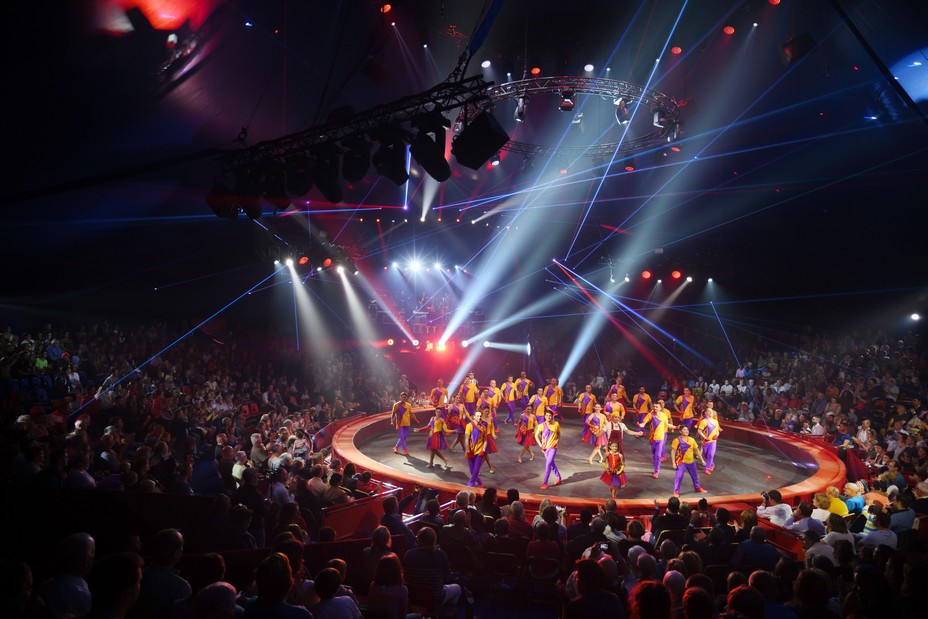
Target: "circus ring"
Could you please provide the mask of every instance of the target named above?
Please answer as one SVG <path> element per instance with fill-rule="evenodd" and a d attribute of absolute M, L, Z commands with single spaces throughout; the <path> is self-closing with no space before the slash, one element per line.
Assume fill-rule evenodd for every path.
<path fill-rule="evenodd" d="M 832 485 L 844 486 L 846 472 L 845 465 L 830 446 L 794 435 L 734 422 L 722 422 L 715 470 L 710 477 L 700 472 L 699 479 L 709 494 L 697 494 L 687 475 L 681 486 L 681 499 L 694 503 L 704 496 L 711 506 L 741 508 L 746 504 L 757 506 L 763 490 L 779 489 L 786 503 L 795 504 Z M 496 473 L 490 474 L 485 463 L 481 475 L 485 487 L 494 486 L 503 496 L 508 488 L 518 488 L 523 503 L 532 511 L 545 497 L 566 508 L 569 514 L 575 514 L 585 507 L 599 508 L 609 496 L 609 490 L 599 479 L 603 469 L 599 464 L 589 465 L 588 460 L 592 447 L 580 441 L 581 422 L 576 407 L 562 406 L 562 434 L 556 460 L 564 481 L 543 491 L 539 490 L 544 470 L 544 459 L 538 447 L 534 447 L 535 460 L 517 463 L 519 448 L 513 438 L 516 429 L 511 425 L 502 425 L 497 440 L 499 451 L 490 457 Z M 466 489 L 469 477 L 466 459 L 460 447 L 442 452 L 452 465 L 448 470 L 436 459 L 436 468 L 427 468 L 429 453 L 424 447 L 427 434 L 409 432 L 409 456 L 392 453 L 398 435 L 390 423 L 390 413 L 382 413 L 349 421 L 335 432 L 332 445 L 334 457 L 355 463 L 361 470 L 371 470 L 375 478 L 402 487 L 407 493 L 418 487 L 438 489 L 440 501 L 451 500 L 461 489 Z M 624 447 L 629 486 L 620 490 L 618 500 L 621 512 L 630 515 L 647 515 L 653 512 L 655 499 L 664 502 L 673 492 L 674 470 L 665 462 L 658 480 L 653 478 L 650 448 L 646 439 L 625 435 Z M 429 419 L 432 409 L 415 409 L 421 427 Z"/>

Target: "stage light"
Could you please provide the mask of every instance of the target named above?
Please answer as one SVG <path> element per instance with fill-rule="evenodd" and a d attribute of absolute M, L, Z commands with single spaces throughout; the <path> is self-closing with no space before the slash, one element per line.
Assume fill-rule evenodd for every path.
<path fill-rule="evenodd" d="M 443 342 L 438 342 L 435 347 L 435 350 L 439 352 L 444 352 L 446 349 L 446 344 Z"/>
<path fill-rule="evenodd" d="M 338 265 L 336 268 L 336 270 L 338 274 L 343 274 L 344 272 L 344 268 L 342 265 Z"/>
<path fill-rule="evenodd" d="M 344 180 L 353 183 L 359 182 L 366 175 L 371 163 L 371 156 L 372 144 L 363 138 L 357 137 L 344 139 L 341 145 L 347 149 L 342 158 L 342 176 Z"/>
<path fill-rule="evenodd" d="M 322 266 L 325 268 L 329 268 L 332 264 L 333 262 L 331 258 L 327 258 L 323 260 Z"/>
<path fill-rule="evenodd" d="M 540 67 L 534 66 L 530 71 L 531 74 L 536 76 L 540 74 L 542 72 L 541 71 Z"/>
<path fill-rule="evenodd" d="M 316 268 L 316 271 L 317 273 L 322 272 L 323 269 L 324 268 L 320 266 Z"/>
<path fill-rule="evenodd" d="M 414 261 L 410 262 L 409 266 L 411 271 L 416 272 L 418 272 L 420 268 L 420 264 L 418 261 L 414 260 Z"/>
<path fill-rule="evenodd" d="M 426 44 L 424 44 L 422 45 L 423 49 L 427 49 L 428 47 L 428 45 Z"/>
<path fill-rule="evenodd" d="M 497 152 L 509 141 L 509 136 L 491 113 L 484 111 L 477 115 L 453 140 L 451 151 L 458 163 L 474 170 L 478 170 Z"/>
<path fill-rule="evenodd" d="M 758 25 L 758 23 L 757 22 L 753 22 L 753 27 L 755 27 L 755 29 Z"/>
<path fill-rule="evenodd" d="M 459 270 L 460 268 L 460 266 L 458 265 L 454 265 L 455 270 Z"/>
<path fill-rule="evenodd" d="M 611 68 L 609 67 L 607 67 L 606 70 L 607 74 L 609 72 L 611 72 Z"/>
<path fill-rule="evenodd" d="M 441 183 L 449 179 L 451 175 L 450 166 L 444 156 L 445 142 L 445 128 L 450 126 L 450 122 L 439 112 L 435 111 L 412 120 L 412 125 L 419 130 L 410 145 L 410 153 L 424 170 L 435 180 Z"/>
<path fill-rule="evenodd" d="M 418 347 L 420 343 L 418 339 L 413 339 L 412 342 L 411 342 L 414 347 Z"/>
<path fill-rule="evenodd" d="M 388 3 L 383 3 L 380 8 L 380 12 L 384 14 L 389 13 L 392 9 L 392 5 Z"/>
<path fill-rule="evenodd" d="M 682 273 L 678 270 L 673 270 L 671 273 L 671 277 L 674 279 L 679 279 L 682 277 Z"/>
<path fill-rule="evenodd" d="M 723 29 L 723 33 L 727 35 L 733 35 L 735 31 L 734 27 L 730 26 L 725 26 Z"/>
<path fill-rule="evenodd" d="M 300 265 L 306 265 L 309 261 L 309 257 L 304 255 L 299 258 L 298 263 Z"/>
<path fill-rule="evenodd" d="M 292 258 L 287 258 L 285 262 L 286 266 L 291 267 L 292 267 L 294 263 Z"/>
<path fill-rule="evenodd" d="M 780 4 L 780 1 L 782 0 L 768 0 L 768 3 L 775 6 Z"/>
<path fill-rule="evenodd" d="M 310 153 L 315 161 L 312 171 L 313 182 L 325 199 L 332 203 L 338 203 L 342 201 L 342 191 L 339 181 L 339 163 L 338 150 L 334 142 L 329 141 L 310 146 Z"/>
<path fill-rule="evenodd" d="M 614 276 L 610 276 L 610 283 L 615 283 L 615 279 Z"/>
<path fill-rule="evenodd" d="M 511 80 L 512 75 L 511 72 L 507 72 L 506 75 L 508 77 L 506 78 Z"/>
<path fill-rule="evenodd" d="M 713 278 L 711 277 L 710 276 L 707 280 L 708 283 L 712 283 L 713 282 Z"/>
<path fill-rule="evenodd" d="M 394 269 L 399 269 L 400 265 L 398 262 L 394 262 L 393 261 L 392 266 Z"/>
<path fill-rule="evenodd" d="M 483 347 L 485 348 L 489 348 L 490 346 L 490 342 L 488 341 L 484 341 L 483 343 Z"/>
<path fill-rule="evenodd" d="M 919 321 L 920 319 L 920 315 L 917 313 L 913 313 L 910 317 L 912 321 Z"/>
<path fill-rule="evenodd" d="M 628 274 L 627 273 L 624 279 L 625 282 L 628 283 L 630 282 L 630 278 Z"/>
<path fill-rule="evenodd" d="M 595 68 L 593 64 L 589 63 L 584 66 L 584 70 L 587 72 L 592 72 L 594 69 Z"/>
<path fill-rule="evenodd" d="M 662 283 L 662 279 L 658 279 L 657 278 L 656 283 L 660 284 Z"/>
<path fill-rule="evenodd" d="M 466 340 L 462 340 L 461 343 L 462 348 L 466 348 L 468 347 L 470 342 L 469 341 L 465 339 Z"/>
<path fill-rule="evenodd" d="M 437 270 L 441 270 L 442 266 L 443 265 L 439 262 L 435 262 L 433 265 L 433 267 Z"/>
<path fill-rule="evenodd" d="M 379 128 L 371 133 L 371 137 L 379 142 L 380 146 L 372 157 L 372 162 L 379 175 L 388 179 L 398 186 L 403 185 L 409 178 L 406 162 L 406 147 L 399 129 L 393 126 Z"/>
<path fill-rule="evenodd" d="M 648 270 L 644 270 L 641 274 L 642 278 L 646 280 L 651 278 L 652 277 L 652 273 Z"/>
<path fill-rule="evenodd" d="M 489 60 L 485 60 L 481 63 L 481 67 L 487 69 L 485 68 L 490 68 L 491 64 L 491 61 Z"/>
<path fill-rule="evenodd" d="M 279 259 L 275 259 L 273 263 L 275 264 L 273 265 L 278 265 L 280 264 L 280 260 Z"/>
<path fill-rule="evenodd" d="M 626 161 L 625 168 L 624 166 L 625 171 L 630 172 L 635 170 L 635 163 L 634 159 L 630 159 Z"/>
<path fill-rule="evenodd" d="M 559 106 L 559 110 L 563 112 L 568 112 L 573 111 L 575 106 L 574 99 L 574 91 L 570 90 L 564 90 L 560 92 L 561 100 Z"/>
<path fill-rule="evenodd" d="M 682 53 L 682 48 L 679 46 L 675 46 L 671 48 L 671 53 L 675 55 L 678 55 Z"/>
<path fill-rule="evenodd" d="M 532 353 L 532 348 L 531 343 L 527 343 L 526 346 L 526 354 L 530 356 Z"/>
<path fill-rule="evenodd" d="M 495 167 L 499 166 L 501 162 L 500 153 L 498 152 L 491 158 L 490 163 L 490 165 L 494 167 Z"/>
<path fill-rule="evenodd" d="M 395 343 L 394 339 L 393 338 L 389 338 L 387 341 L 387 345 L 389 346 L 393 346 Z"/>
<path fill-rule="evenodd" d="M 691 283 L 693 280 L 694 279 L 690 276 L 689 275 L 686 279 L 686 282 Z"/>
<path fill-rule="evenodd" d="M 524 122 L 528 99 L 525 95 L 518 97 L 516 104 L 516 109 L 514 113 L 514 120 L 517 122 Z"/>

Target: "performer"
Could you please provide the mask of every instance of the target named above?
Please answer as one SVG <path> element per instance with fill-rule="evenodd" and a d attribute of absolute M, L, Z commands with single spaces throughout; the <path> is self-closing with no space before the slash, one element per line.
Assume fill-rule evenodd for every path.
<path fill-rule="evenodd" d="M 676 429 L 676 426 L 671 425 L 669 418 L 663 406 L 663 401 L 659 401 L 653 404 L 652 411 L 645 416 L 643 424 L 649 427 L 649 441 L 651 444 L 652 458 L 654 469 L 652 476 L 657 479 L 659 475 L 661 464 L 666 458 L 664 454 L 664 450 L 666 442 L 666 433 L 668 428 Z"/>
<path fill-rule="evenodd" d="M 644 430 L 645 424 L 644 420 L 652 408 L 652 400 L 650 395 L 646 393 L 646 388 L 642 385 L 635 397 L 633 404 L 636 414 L 636 423 L 639 430 Z"/>
<path fill-rule="evenodd" d="M 627 478 L 624 470 L 625 466 L 624 461 L 624 457 L 619 448 L 619 444 L 615 442 L 610 442 L 608 446 L 608 451 L 605 458 L 602 463 L 605 470 L 599 479 L 610 488 L 612 499 L 617 498 L 617 490 L 628 485 Z"/>
<path fill-rule="evenodd" d="M 442 417 L 444 411 L 440 408 L 435 408 L 433 417 L 426 425 L 421 428 L 416 428 L 414 432 L 429 430 L 429 436 L 426 442 L 426 447 L 430 452 L 430 458 L 427 467 L 434 468 L 434 458 L 437 456 L 443 461 L 446 468 L 450 469 L 451 467 L 446 458 L 442 455 L 441 451 L 447 448 L 445 434 L 456 434 L 453 430 L 449 428 Z"/>
<path fill-rule="evenodd" d="M 694 490 L 699 493 L 709 492 L 700 486 L 695 462 L 696 456 L 705 467 L 705 462 L 696 442 L 689 434 L 689 428 L 684 425 L 679 426 L 680 437 L 674 439 L 671 446 L 671 452 L 673 456 L 676 470 L 673 496 L 679 497 L 680 486 L 685 471 L 689 473 L 694 485 Z"/>
<path fill-rule="evenodd" d="M 621 402 L 617 393 L 612 393 L 607 399 L 607 401 L 604 407 L 604 413 L 607 417 L 611 418 L 612 415 L 616 413 L 620 415 L 620 417 L 624 418 L 626 411 L 625 405 Z"/>
<path fill-rule="evenodd" d="M 448 409 L 446 423 L 449 428 L 455 431 L 455 438 L 449 449 L 453 449 L 455 445 L 461 445 L 462 451 L 466 451 L 464 436 L 465 425 L 466 421 L 464 415 L 465 410 L 460 401 L 460 395 L 454 395 L 452 402 Z"/>
<path fill-rule="evenodd" d="M 496 380 L 491 380 L 490 385 L 488 389 L 490 397 L 491 407 L 495 424 L 498 428 L 499 423 L 498 420 L 498 409 L 502 400 L 502 392 L 497 386 Z"/>
<path fill-rule="evenodd" d="M 682 395 L 677 397 L 674 404 L 675 410 L 680 414 L 681 424 L 692 430 L 695 421 L 694 412 L 695 399 L 689 388 L 684 388 Z"/>
<path fill-rule="evenodd" d="M 482 422 L 482 413 L 477 410 L 465 428 L 466 446 L 466 456 L 468 460 L 468 466 L 471 475 L 467 485 L 473 487 L 482 487 L 482 482 L 479 475 L 486 449 L 486 442 L 487 428 L 486 424 Z"/>
<path fill-rule="evenodd" d="M 584 391 L 577 398 L 576 403 L 579 407 L 578 411 L 584 419 L 593 412 L 594 405 L 597 401 L 596 397 L 592 392 L 592 385 L 587 384 Z"/>
<path fill-rule="evenodd" d="M 543 389 L 538 388 L 536 394 L 529 399 L 527 405 L 533 412 L 536 418 L 536 423 L 542 423 L 544 419 L 544 414 L 547 407 L 547 400 L 543 394 Z"/>
<path fill-rule="evenodd" d="M 624 454 L 623 445 L 624 434 L 628 434 L 637 437 L 641 437 L 644 433 L 640 431 L 633 431 L 627 427 L 622 420 L 621 414 L 617 412 L 613 412 L 606 424 L 604 431 L 607 437 L 609 443 L 617 443 L 619 447 L 619 451 Z"/>
<path fill-rule="evenodd" d="M 602 413 L 602 406 L 597 402 L 593 408 L 593 412 L 584 420 L 584 428 L 581 435 L 582 439 L 595 447 L 588 458 L 589 464 L 593 464 L 593 456 L 599 455 L 599 462 L 602 463 L 603 459 L 602 447 L 607 445 L 608 441 L 608 436 L 604 430 L 607 420 L 606 416 Z"/>
<path fill-rule="evenodd" d="M 557 378 L 553 377 L 550 380 L 549 384 L 545 389 L 543 394 L 547 401 L 548 407 L 553 411 L 555 418 L 559 417 L 558 410 L 557 410 L 560 403 L 563 399 L 563 390 L 559 386 L 559 382 Z"/>
<path fill-rule="evenodd" d="M 486 410 L 484 416 L 484 420 L 488 422 L 492 419 L 494 425 L 498 425 L 498 421 L 496 415 L 496 411 L 493 398 L 489 389 L 483 389 L 477 402 L 477 410 Z"/>
<path fill-rule="evenodd" d="M 612 395 L 617 395 L 621 401 L 631 405 L 631 401 L 628 396 L 624 385 L 623 384 L 623 378 L 621 374 L 618 374 L 615 379 L 615 383 L 606 394 L 607 399 L 611 399 Z"/>
<path fill-rule="evenodd" d="M 534 454 L 531 447 L 536 444 L 534 433 L 537 426 L 537 422 L 535 416 L 530 408 L 526 407 L 523 411 L 517 424 L 516 441 L 522 447 L 518 457 L 518 462 L 522 463 L 523 456 L 528 453 L 530 461 L 534 461 Z"/>
<path fill-rule="evenodd" d="M 702 454 L 705 461 L 704 474 L 711 475 L 715 468 L 714 457 L 716 450 L 718 437 L 721 430 L 714 407 L 712 400 L 706 402 L 706 408 L 703 419 L 700 420 L 697 426 L 697 431 L 702 441 Z"/>
<path fill-rule="evenodd" d="M 515 383 L 517 392 L 517 396 L 520 400 L 520 404 L 523 409 L 526 405 L 527 407 L 530 391 L 533 384 L 526 376 L 526 372 L 522 371 L 520 377 Z"/>
<path fill-rule="evenodd" d="M 513 381 L 513 376 L 509 375 L 501 390 L 501 401 L 506 404 L 508 411 L 507 417 L 504 422 L 505 424 L 516 423 L 515 414 L 515 407 L 517 395 L 516 387 Z"/>
<path fill-rule="evenodd" d="M 559 485 L 562 479 L 555 463 L 555 459 L 560 435 L 560 424 L 553 420 L 553 413 L 546 409 L 544 421 L 536 427 L 534 437 L 536 441 L 541 447 L 544 454 L 546 463 L 544 479 L 540 489 L 544 490 L 548 488 L 549 475 L 554 472 L 556 479 L 554 485 Z"/>
<path fill-rule="evenodd" d="M 471 416 L 477 410 L 476 406 L 476 402 L 478 395 L 478 388 L 476 383 L 476 379 L 468 377 L 463 382 L 460 388 L 459 393 L 465 409 Z"/>
<path fill-rule="evenodd" d="M 432 389 L 429 397 L 432 407 L 443 407 L 447 405 L 448 401 L 448 391 L 444 386 L 443 379 L 438 379 L 436 387 Z"/>
<path fill-rule="evenodd" d="M 398 454 L 400 447 L 403 451 L 403 455 L 409 455 L 406 440 L 408 436 L 411 420 L 418 425 L 419 422 L 413 413 L 411 404 L 407 401 L 408 395 L 405 391 L 400 394 L 400 400 L 393 405 L 391 416 L 391 423 L 396 427 L 399 437 L 393 449 L 394 453 Z"/>

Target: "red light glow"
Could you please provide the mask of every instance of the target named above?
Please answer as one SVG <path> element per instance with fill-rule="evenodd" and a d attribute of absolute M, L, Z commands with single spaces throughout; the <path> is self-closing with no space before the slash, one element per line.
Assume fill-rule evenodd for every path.
<path fill-rule="evenodd" d="M 392 9 L 392 5 L 388 3 L 386 3 L 380 6 L 380 12 L 384 14 L 389 13 Z"/>
<path fill-rule="evenodd" d="M 322 263 L 324 268 L 328 268 L 332 265 L 333 261 L 330 258 L 326 258 Z"/>
<path fill-rule="evenodd" d="M 723 28 L 723 33 L 727 35 L 733 35 L 735 31 L 734 27 L 730 26 L 727 26 Z"/>
<path fill-rule="evenodd" d="M 301 256 L 298 261 L 299 266 L 300 265 L 305 265 L 309 262 L 309 258 L 306 256 Z"/>
<path fill-rule="evenodd" d="M 671 272 L 671 277 L 674 279 L 679 279 L 682 277 L 682 273 L 678 270 L 675 270 Z"/>
<path fill-rule="evenodd" d="M 677 153 L 681 152 L 681 151 L 680 147 L 676 146 L 671 146 L 670 150 L 673 152 Z"/>
<path fill-rule="evenodd" d="M 631 164 L 627 164 L 625 167 L 625 170 L 631 172 L 629 171 L 634 171 L 635 167 Z"/>
<path fill-rule="evenodd" d="M 650 271 L 646 270 L 641 273 L 642 278 L 647 280 L 651 278 L 652 277 L 652 273 Z"/>
<path fill-rule="evenodd" d="M 395 342 L 394 343 L 394 339 L 391 338 L 387 340 L 387 345 L 389 346 L 393 346 Z"/>
<path fill-rule="evenodd" d="M 536 66 L 531 69 L 530 72 L 533 75 L 539 75 L 541 72 L 541 68 Z"/>
<path fill-rule="evenodd" d="M 682 53 L 682 48 L 678 46 L 675 46 L 671 48 L 671 53 L 675 55 L 678 55 Z"/>
<path fill-rule="evenodd" d="M 769 4 L 774 5 L 774 6 L 779 5 L 781 0 L 768 0 Z"/>

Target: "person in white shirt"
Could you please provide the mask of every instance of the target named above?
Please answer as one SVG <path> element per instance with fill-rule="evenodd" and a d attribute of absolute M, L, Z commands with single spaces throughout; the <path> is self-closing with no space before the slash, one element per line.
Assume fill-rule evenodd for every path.
<path fill-rule="evenodd" d="M 835 548 L 832 546 L 823 542 L 822 537 L 819 533 L 810 529 L 805 531 L 803 537 L 805 554 L 807 562 L 811 565 L 812 560 L 817 556 L 825 556 L 834 563 Z"/>
<path fill-rule="evenodd" d="M 815 436 L 823 436 L 826 432 L 825 427 L 821 423 L 820 417 L 814 416 L 812 419 L 811 435 Z"/>
<path fill-rule="evenodd" d="M 770 520 L 770 522 L 779 526 L 785 526 L 792 518 L 792 510 L 789 505 L 782 503 L 782 496 L 778 490 L 773 490 L 768 493 L 763 493 L 764 502 L 756 511 L 758 517 Z"/>
<path fill-rule="evenodd" d="M 725 397 L 729 397 L 733 394 L 734 390 L 734 386 L 730 384 L 730 382 L 727 378 L 719 389 L 719 393 Z"/>
<path fill-rule="evenodd" d="M 813 509 L 812 504 L 804 501 L 798 507 L 794 513 L 792 518 L 784 525 L 786 529 L 798 533 L 809 531 L 813 532 L 820 537 L 825 535 L 825 524 L 820 520 L 813 518 Z"/>
<path fill-rule="evenodd" d="M 720 391 L 720 386 L 716 379 L 713 379 L 711 383 L 708 386 L 708 388 L 711 393 L 718 394 Z"/>

